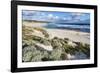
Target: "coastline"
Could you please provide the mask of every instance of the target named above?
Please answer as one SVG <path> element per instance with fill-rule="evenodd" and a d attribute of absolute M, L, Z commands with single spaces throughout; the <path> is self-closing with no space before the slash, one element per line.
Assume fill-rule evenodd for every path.
<path fill-rule="evenodd" d="M 35 27 L 42 28 L 46 30 L 50 36 L 50 38 L 52 38 L 56 36 L 56 37 L 63 38 L 67 38 L 71 40 L 71 41 L 80 42 L 88 44 L 90 44 L 90 33 L 86 32 L 84 32 L 77 30 L 75 30 L 71 29 L 73 30 L 67 29 L 61 29 L 53 28 L 55 29 L 51 28 L 45 28 L 44 26 L 48 25 L 46 23 L 34 22 L 28 22 L 24 21 L 23 25 L 31 27 Z M 40 36 L 42 37 L 44 36 L 40 33 L 38 33 L 36 32 L 35 34 Z"/>
<path fill-rule="evenodd" d="M 43 27 L 48 24 L 44 23 L 32 22 L 25 22 L 27 23 L 23 23 L 23 48 L 24 46 L 23 51 L 23 58 L 24 62 L 31 61 L 29 62 L 45 61 L 50 61 L 54 60 L 52 61 L 59 60 L 70 60 L 89 59 L 90 57 L 90 33 L 86 32 L 79 31 L 75 30 L 63 29 L 53 28 L 55 29 L 47 28 Z M 33 54 L 34 57 L 31 60 L 31 58 Z M 29 51 L 28 53 L 25 51 Z M 36 55 L 38 54 L 38 56 L 34 56 Z M 30 51 L 31 50 L 33 51 Z"/>
<path fill-rule="evenodd" d="M 90 44 L 90 33 L 89 33 L 78 31 L 66 29 L 46 29 L 49 34 L 51 35 L 50 38 L 52 38 L 56 36 L 60 38 L 68 38 L 72 41 L 85 43 L 88 44 Z"/>

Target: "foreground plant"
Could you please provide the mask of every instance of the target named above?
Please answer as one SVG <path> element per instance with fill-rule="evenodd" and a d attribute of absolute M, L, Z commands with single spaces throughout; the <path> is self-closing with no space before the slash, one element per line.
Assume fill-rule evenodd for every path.
<path fill-rule="evenodd" d="M 44 61 L 48 61 L 63 60 L 68 60 L 75 59 L 77 58 L 69 58 L 69 55 L 72 56 L 76 57 L 74 56 L 78 55 L 79 57 L 76 59 L 83 59 L 81 56 L 83 54 L 87 56 L 84 59 L 88 59 L 90 58 L 90 45 L 88 44 L 84 44 L 80 42 L 76 42 L 72 41 L 71 42 L 75 44 L 74 46 L 71 44 L 69 44 L 70 39 L 66 38 L 62 38 L 56 37 L 56 36 L 51 39 L 49 38 L 49 34 L 44 29 L 40 28 L 35 28 L 24 26 L 23 27 L 23 31 L 22 29 L 23 34 L 22 45 L 22 49 L 23 47 L 22 52 L 23 62 L 33 62 Z M 36 43 L 41 44 L 45 46 L 52 46 L 53 50 L 51 51 L 49 51 L 39 45 L 36 45 L 38 44 Z M 44 36 L 44 37 L 33 35 L 31 34 L 34 33 L 34 30 L 40 31 Z"/>

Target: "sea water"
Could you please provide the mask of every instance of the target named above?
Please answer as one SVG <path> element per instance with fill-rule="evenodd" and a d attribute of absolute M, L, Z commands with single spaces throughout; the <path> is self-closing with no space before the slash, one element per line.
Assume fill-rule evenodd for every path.
<path fill-rule="evenodd" d="M 81 23 L 83 24 L 77 23 L 47 23 L 47 25 L 43 27 L 49 28 L 53 29 L 51 28 L 55 29 L 53 28 L 58 29 L 65 29 L 74 30 L 78 30 L 84 32 L 90 32 L 90 24 L 85 24 Z"/>

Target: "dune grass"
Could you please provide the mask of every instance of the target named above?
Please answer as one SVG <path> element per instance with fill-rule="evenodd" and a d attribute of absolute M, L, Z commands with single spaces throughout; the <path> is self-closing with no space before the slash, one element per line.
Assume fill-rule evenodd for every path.
<path fill-rule="evenodd" d="M 23 62 L 33 62 L 44 61 L 48 61 L 63 60 L 69 60 L 68 56 L 66 55 L 69 54 L 74 55 L 78 52 L 82 52 L 88 57 L 86 58 L 87 60 L 90 56 L 90 45 L 88 44 L 84 44 L 80 42 L 75 42 L 71 41 L 77 45 L 73 46 L 68 44 L 68 43 L 70 39 L 68 38 L 58 38 L 57 36 L 53 37 L 55 38 L 49 39 L 49 35 L 47 31 L 46 30 L 42 28 L 32 27 L 23 26 L 22 29 L 22 35 L 23 33 L 22 41 L 22 45 L 23 43 L 22 48 L 23 48 L 22 51 Z M 42 44 L 46 46 L 49 45 L 53 47 L 53 50 L 51 51 L 45 50 L 44 48 L 37 45 L 35 44 L 38 43 Z M 37 35 L 32 35 L 33 32 L 34 34 L 34 30 L 39 31 L 44 35 L 44 37 L 36 36 Z"/>

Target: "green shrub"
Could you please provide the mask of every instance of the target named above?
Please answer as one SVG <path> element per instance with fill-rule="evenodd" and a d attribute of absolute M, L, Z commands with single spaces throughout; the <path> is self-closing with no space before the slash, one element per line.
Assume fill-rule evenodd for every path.
<path fill-rule="evenodd" d="M 41 61 L 41 60 L 43 56 L 42 56 L 40 51 L 37 50 L 33 52 L 33 56 L 32 57 L 31 62 L 36 62 Z"/>
<path fill-rule="evenodd" d="M 40 60 L 45 61 L 50 61 L 49 56 L 50 56 L 49 52 L 45 51 L 42 51 L 43 58 Z"/>
<path fill-rule="evenodd" d="M 62 48 L 62 45 L 60 41 L 58 40 L 60 39 L 56 39 L 55 38 L 51 39 L 51 44 L 53 48 L 54 49 L 58 48 Z"/>
<path fill-rule="evenodd" d="M 65 52 L 61 54 L 61 60 L 68 60 L 67 53 L 66 54 Z"/>
<path fill-rule="evenodd" d="M 69 45 L 63 45 L 63 49 L 64 48 L 66 53 L 75 54 L 76 50 L 73 46 Z"/>
<path fill-rule="evenodd" d="M 40 41 L 41 39 L 41 37 L 37 36 L 32 36 L 32 39 L 36 41 Z"/>
<path fill-rule="evenodd" d="M 22 50 L 22 54 L 23 56 L 28 52 L 33 52 L 37 49 L 36 48 L 35 46 L 26 46 L 28 47 L 24 47 Z"/>
<path fill-rule="evenodd" d="M 50 45 L 51 44 L 48 40 L 48 39 L 37 36 L 33 36 L 33 40 L 38 42 L 39 43 L 46 45 Z"/>
<path fill-rule="evenodd" d="M 78 43 L 77 46 L 74 47 L 80 49 L 78 51 L 82 52 L 87 55 L 88 59 L 90 56 L 90 45 L 86 44 Z"/>
<path fill-rule="evenodd" d="M 62 50 L 60 49 L 54 49 L 51 53 L 49 58 L 52 60 L 61 60 L 61 58 Z"/>
<path fill-rule="evenodd" d="M 22 56 L 23 61 L 26 62 L 30 62 L 31 61 L 33 52 L 30 51 L 26 53 Z"/>

